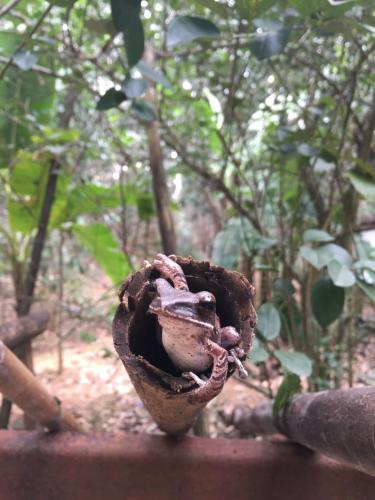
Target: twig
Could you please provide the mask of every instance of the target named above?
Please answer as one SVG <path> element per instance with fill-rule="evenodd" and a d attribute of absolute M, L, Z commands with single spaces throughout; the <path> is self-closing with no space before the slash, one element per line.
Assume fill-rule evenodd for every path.
<path fill-rule="evenodd" d="M 32 29 L 27 35 L 25 39 L 20 43 L 13 54 L 9 59 L 3 68 L 0 73 L 0 81 L 2 80 L 6 72 L 11 65 L 13 61 L 15 56 L 19 51 L 25 47 L 25 46 L 35 33 L 41 25 L 45 18 L 49 13 L 53 6 L 54 5 L 50 4 L 40 17 Z"/>
<path fill-rule="evenodd" d="M 272 398 L 273 397 L 271 393 L 268 390 L 264 389 L 261 387 L 254 384 L 247 379 L 243 379 L 236 375 L 233 376 L 235 380 L 250 388 L 255 390 L 268 398 Z"/>
<path fill-rule="evenodd" d="M 4 16 L 6 14 L 14 7 L 18 4 L 20 0 L 11 0 L 11 1 L 0 9 L 0 18 Z"/>

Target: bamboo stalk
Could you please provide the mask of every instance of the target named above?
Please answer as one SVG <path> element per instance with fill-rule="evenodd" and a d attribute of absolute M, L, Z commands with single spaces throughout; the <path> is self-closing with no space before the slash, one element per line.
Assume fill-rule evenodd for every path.
<path fill-rule="evenodd" d="M 157 322 L 155 317 L 147 312 L 153 293 L 150 283 L 158 274 L 146 265 L 123 282 L 119 295 L 121 302 L 116 312 L 113 323 L 113 337 L 115 347 L 139 396 L 159 428 L 170 435 L 180 435 L 187 432 L 193 425 L 200 411 L 222 390 L 222 385 L 210 393 L 200 394 L 194 383 L 185 379 L 173 365 L 158 338 Z M 240 346 L 247 354 L 251 347 L 256 319 L 256 315 L 252 301 L 254 294 L 253 288 L 243 275 L 211 264 L 207 262 L 177 256 L 176 258 L 186 277 L 190 289 L 195 291 L 206 290 L 214 294 L 217 299 L 217 313 L 225 318 L 226 322 L 236 326 L 241 337 Z M 235 368 L 234 363 L 229 363 L 227 376 L 231 376 Z M 213 378 L 212 371 L 207 375 Z"/>
<path fill-rule="evenodd" d="M 14 354 L 0 340 L 0 391 L 6 399 L 10 400 L 22 409 L 30 418 L 52 431 L 61 430 L 66 430 L 77 431 L 81 430 L 80 426 L 74 418 L 62 408 L 59 400 L 49 394 L 36 378 Z"/>
<path fill-rule="evenodd" d="M 268 401 L 261 404 L 252 409 L 248 408 L 242 409 L 237 414 L 235 409 L 232 417 L 234 425 L 245 434 L 249 433 L 254 435 L 281 433 L 293 441 L 303 445 L 368 474 L 375 476 L 375 387 L 362 387 L 357 388 L 309 393 L 294 396 L 290 403 L 275 416 L 272 411 L 273 401 Z"/>

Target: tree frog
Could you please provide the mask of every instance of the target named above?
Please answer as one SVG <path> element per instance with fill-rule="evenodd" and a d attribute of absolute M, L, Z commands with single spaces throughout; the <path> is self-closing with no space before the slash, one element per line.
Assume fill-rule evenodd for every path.
<path fill-rule="evenodd" d="M 247 373 L 239 358 L 244 357 L 244 351 L 238 346 L 240 335 L 233 326 L 221 327 L 219 318 L 216 312 L 216 300 L 214 295 L 207 291 L 192 293 L 189 289 L 184 273 L 178 263 L 174 260 L 176 256 L 166 256 L 159 253 L 150 266 L 158 270 L 162 277 L 155 280 L 157 295 L 149 306 L 149 311 L 157 316 L 160 325 L 162 329 L 162 344 L 173 363 L 182 372 L 182 376 L 192 379 L 206 391 L 219 392 L 227 378 L 228 362 L 234 362 L 241 377 L 246 377 Z M 205 380 L 197 375 L 203 373 L 213 365 L 210 379 Z"/>

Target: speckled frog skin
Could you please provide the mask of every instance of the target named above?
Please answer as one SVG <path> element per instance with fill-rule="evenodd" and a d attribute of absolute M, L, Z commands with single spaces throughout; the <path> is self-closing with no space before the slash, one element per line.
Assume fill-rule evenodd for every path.
<path fill-rule="evenodd" d="M 235 362 L 240 375 L 245 378 L 247 374 L 239 358 L 245 354 L 238 346 L 241 337 L 234 327 L 229 326 L 221 327 L 219 318 L 216 312 L 216 300 L 214 295 L 206 290 L 194 294 L 189 290 L 185 276 L 181 268 L 174 260 L 174 256 L 168 257 L 162 254 L 158 254 L 155 260 L 148 265 L 158 270 L 162 277 L 155 280 L 157 295 L 149 307 L 149 311 L 157 316 L 159 324 L 162 328 L 162 343 L 167 353 L 174 364 L 182 373 L 184 377 L 193 379 L 198 385 L 202 386 L 212 384 L 212 390 L 217 390 L 216 386 L 225 382 L 228 368 L 228 361 Z M 210 380 L 204 380 L 197 375 L 203 373 L 213 365 Z"/>

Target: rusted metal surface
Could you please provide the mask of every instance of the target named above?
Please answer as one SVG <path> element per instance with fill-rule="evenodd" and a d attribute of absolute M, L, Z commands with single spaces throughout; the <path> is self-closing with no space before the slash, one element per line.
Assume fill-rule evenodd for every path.
<path fill-rule="evenodd" d="M 272 443 L 243 440 L 206 439 L 185 437 L 179 438 L 118 433 L 114 434 L 82 434 L 72 433 L 44 434 L 33 432 L 0 431 L 0 500 L 13 500 L 211 500 L 231 499 L 239 500 L 374 500 L 375 479 L 358 471 L 349 468 L 299 446 L 288 443 Z"/>
<path fill-rule="evenodd" d="M 116 312 L 113 324 L 113 337 L 115 347 L 131 379 L 138 394 L 155 421 L 161 429 L 170 434 L 180 434 L 189 430 L 199 412 L 215 395 L 210 395 L 205 401 L 194 399 L 196 388 L 191 380 L 186 380 L 172 363 L 158 339 L 158 324 L 156 316 L 148 313 L 149 306 L 155 294 L 151 281 L 160 276 L 157 270 L 144 267 L 124 281 L 119 294 L 121 303 Z M 215 294 L 217 305 L 217 313 L 220 318 L 221 326 L 234 326 L 241 336 L 239 346 L 244 350 L 244 357 L 251 347 L 256 319 L 256 315 L 252 301 L 255 290 L 243 275 L 214 265 L 206 261 L 197 261 L 191 258 L 177 257 L 177 262 L 184 272 L 189 288 L 193 292 L 205 290 Z M 228 376 L 232 374 L 235 368 L 235 363 L 229 363 Z M 210 369 L 206 374 L 208 378 L 212 375 Z"/>

